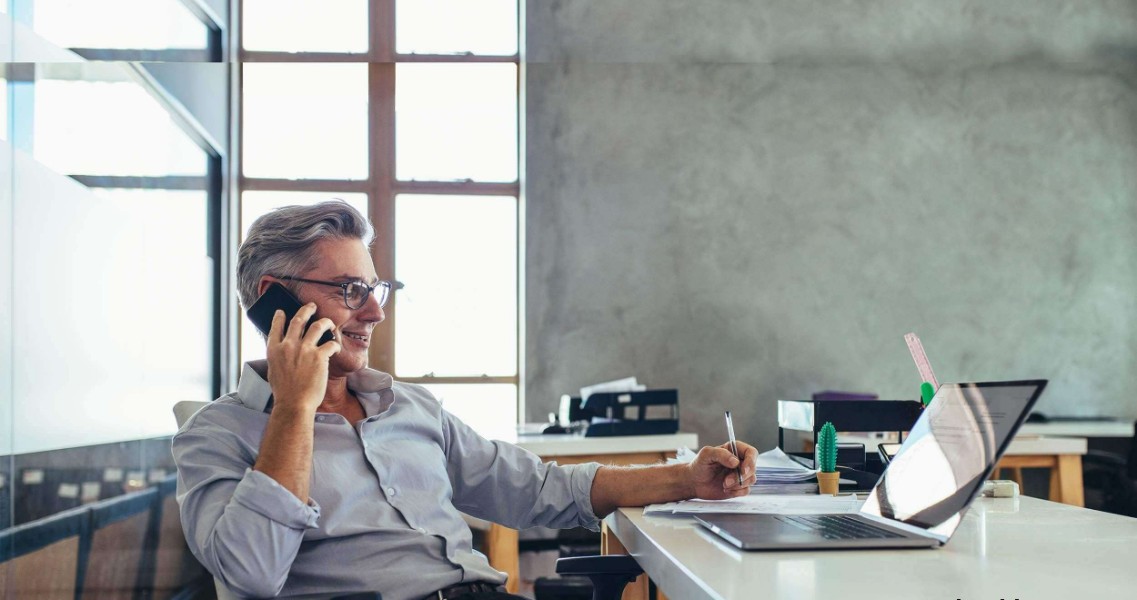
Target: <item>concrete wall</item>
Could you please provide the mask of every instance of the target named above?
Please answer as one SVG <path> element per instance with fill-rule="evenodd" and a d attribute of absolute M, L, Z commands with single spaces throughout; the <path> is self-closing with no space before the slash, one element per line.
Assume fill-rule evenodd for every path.
<path fill-rule="evenodd" d="M 734 409 L 739 435 L 770 448 L 776 439 L 775 401 L 827 389 L 870 391 L 888 398 L 915 398 L 920 380 L 901 336 L 917 331 L 942 382 L 1046 377 L 1052 381 L 1038 408 L 1054 414 L 1137 414 L 1137 207 L 1137 1 L 727 1 L 629 0 L 602 2 L 528 1 L 526 25 L 526 388 L 528 418 L 541 420 L 562 394 L 589 383 L 634 374 L 653 387 L 679 387 L 683 426 L 711 444 L 723 441 L 722 410 Z"/>

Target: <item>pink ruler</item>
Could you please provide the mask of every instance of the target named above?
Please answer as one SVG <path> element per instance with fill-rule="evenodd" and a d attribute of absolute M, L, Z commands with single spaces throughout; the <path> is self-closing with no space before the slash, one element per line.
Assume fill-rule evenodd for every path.
<path fill-rule="evenodd" d="M 938 390 L 940 386 L 935 376 L 922 344 L 920 340 L 915 333 L 908 333 L 904 337 L 922 380 L 931 383 L 934 389 Z"/>

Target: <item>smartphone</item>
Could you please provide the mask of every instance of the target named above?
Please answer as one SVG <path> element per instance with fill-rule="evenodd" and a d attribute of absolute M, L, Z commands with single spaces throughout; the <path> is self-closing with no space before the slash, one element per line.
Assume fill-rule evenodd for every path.
<path fill-rule="evenodd" d="M 888 464 L 891 460 L 900 450 L 901 444 L 897 443 L 880 443 L 878 446 L 878 453 L 883 463 Z"/>
<path fill-rule="evenodd" d="M 301 302 L 286 288 L 278 283 L 272 283 L 260 297 L 247 311 L 247 316 L 262 333 L 267 337 L 271 328 L 273 316 L 276 310 L 283 310 L 285 317 L 285 331 L 294 316 L 302 306 Z M 329 330 L 324 332 L 316 345 L 320 345 L 335 338 L 333 332 Z M 318 319 L 318 315 L 312 315 L 305 327 L 305 331 Z"/>

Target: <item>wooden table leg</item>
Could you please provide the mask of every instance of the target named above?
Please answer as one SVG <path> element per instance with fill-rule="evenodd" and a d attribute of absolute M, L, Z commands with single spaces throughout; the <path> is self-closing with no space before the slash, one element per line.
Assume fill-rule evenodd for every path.
<path fill-rule="evenodd" d="M 486 553 L 488 561 L 493 568 L 507 573 L 508 577 L 506 588 L 509 593 L 516 593 L 519 589 L 519 582 L 518 531 L 498 524 L 491 524 L 486 534 Z"/>
<path fill-rule="evenodd" d="M 649 596 L 648 583 L 648 579 L 646 574 L 641 574 L 636 580 L 626 586 L 621 600 L 648 600 Z M 602 522 L 601 537 L 601 554 L 605 555 L 614 554 L 628 554 L 627 550 L 620 542 L 615 535 L 611 534 L 606 523 Z"/>
<path fill-rule="evenodd" d="M 1056 468 L 1051 470 L 1050 485 L 1050 494 L 1051 500 L 1079 507 L 1084 507 L 1084 490 L 1081 455 L 1058 455 Z"/>

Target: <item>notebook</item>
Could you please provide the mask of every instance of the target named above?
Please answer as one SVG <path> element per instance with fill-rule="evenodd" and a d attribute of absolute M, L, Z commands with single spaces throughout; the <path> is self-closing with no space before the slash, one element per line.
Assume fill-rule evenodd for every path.
<path fill-rule="evenodd" d="M 856 548 L 932 548 L 944 545 L 956 530 L 968 506 L 981 491 L 983 485 L 1045 387 L 1046 380 L 948 384 L 941 386 L 910 432 L 858 513 L 818 515 L 730 514 L 696 516 L 696 521 L 729 543 L 745 550 L 839 549 Z"/>

